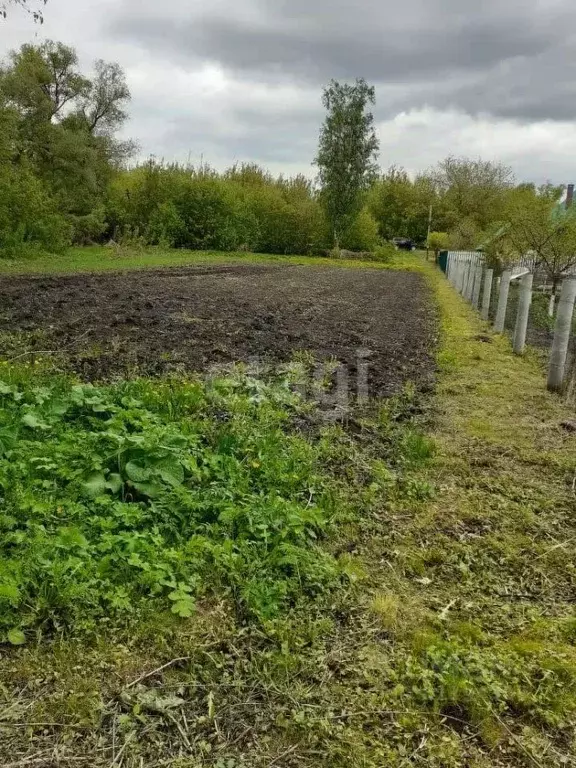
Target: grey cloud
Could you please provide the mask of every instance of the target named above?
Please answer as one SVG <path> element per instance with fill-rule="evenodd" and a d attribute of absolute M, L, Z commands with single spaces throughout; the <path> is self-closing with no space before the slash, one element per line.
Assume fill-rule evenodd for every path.
<path fill-rule="evenodd" d="M 521 118 L 527 121 L 548 120 L 573 120 L 576 114 L 576 60 L 574 53 L 573 41 L 549 49 L 538 56 L 519 58 L 502 64 L 466 86 L 457 88 L 449 95 L 434 100 L 434 106 L 444 107 L 450 104 L 461 107 L 472 114 L 482 111 L 507 118 Z"/>
<path fill-rule="evenodd" d="M 404 84 L 407 90 L 385 105 L 386 112 L 424 105 L 455 106 L 472 113 L 485 112 L 504 117 L 565 119 L 576 115 L 576 101 L 573 97 L 575 76 L 569 46 L 576 31 L 576 12 L 569 0 L 554 3 L 536 0 L 520 3 L 468 0 L 406 0 L 402 2 L 366 0 L 359 4 L 334 0 L 301 0 L 285 1 L 225 0 L 210 7 L 175 3 L 170 16 L 160 4 L 139 13 L 134 0 L 123 0 L 107 24 L 114 37 L 147 47 L 174 61 L 191 63 L 198 60 L 211 60 L 247 78 L 255 76 L 320 84 L 330 79 L 363 76 L 379 85 Z"/>

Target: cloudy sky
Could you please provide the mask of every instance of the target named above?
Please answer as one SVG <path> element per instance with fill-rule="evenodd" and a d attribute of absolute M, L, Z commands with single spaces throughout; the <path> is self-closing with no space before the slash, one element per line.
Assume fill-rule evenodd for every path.
<path fill-rule="evenodd" d="M 27 42 L 48 37 L 76 46 L 85 68 L 96 58 L 118 61 L 125 68 L 134 99 L 126 134 L 139 141 L 142 155 L 197 162 L 202 158 L 220 168 L 237 161 L 256 161 L 276 172 L 313 174 L 311 166 L 322 116 L 321 87 L 332 78 L 352 80 L 360 75 L 377 86 L 376 115 L 381 144 L 381 165 L 399 164 L 416 173 L 450 154 L 497 159 L 512 165 L 519 179 L 561 182 L 576 181 L 576 6 L 573 0 L 335 0 L 48 0 L 43 27 L 35 26 L 23 13 L 13 9 L 7 22 L 0 23 L 0 54 Z"/>

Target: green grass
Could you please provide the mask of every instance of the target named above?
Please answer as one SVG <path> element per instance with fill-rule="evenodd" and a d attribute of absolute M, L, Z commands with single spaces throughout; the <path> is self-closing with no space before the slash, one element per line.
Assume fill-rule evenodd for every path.
<path fill-rule="evenodd" d="M 98 600 L 66 615 L 62 589 L 50 589 L 51 621 L 38 615 L 34 579 L 21 584 L 27 595 L 21 610 L 12 605 L 6 626 L 25 633 L 26 645 L 5 648 L 0 659 L 0 756 L 5 763 L 29 764 L 56 753 L 63 765 L 88 760 L 95 766 L 192 766 L 202 768 L 339 767 L 520 768 L 574 765 L 576 712 L 575 523 L 573 479 L 576 473 L 574 438 L 559 426 L 573 411 L 548 391 L 538 356 L 513 357 L 508 340 L 492 334 L 433 267 L 406 256 L 405 265 L 423 271 L 437 295 L 442 324 L 437 391 L 429 402 L 411 392 L 357 414 L 350 427 L 315 427 L 314 410 L 302 412 L 281 383 L 238 382 L 213 403 L 203 384 L 140 382 L 95 390 L 58 422 L 53 404 L 74 397 L 66 380 L 42 382 L 51 394 L 38 393 L 29 368 L 8 366 L 5 408 L 10 433 L 20 430 L 2 466 L 17 482 L 3 491 L 20 505 L 13 530 L 29 534 L 2 545 L 48 586 L 54 560 L 74 567 L 58 571 Z M 139 541 L 152 569 L 166 560 L 166 538 L 154 553 L 147 536 L 173 536 L 171 567 L 181 567 L 183 583 L 201 573 L 202 585 L 184 593 L 196 601 L 192 617 L 172 613 L 169 585 L 149 596 L 147 571 L 126 570 L 121 556 L 102 570 L 97 529 L 112 524 Z M 227 491 L 245 526 L 228 538 L 238 557 L 225 568 L 212 553 L 210 562 L 189 562 L 185 541 L 190 526 L 213 547 L 226 538 L 227 518 L 208 524 L 203 515 L 219 505 Z M 260 529 L 275 494 L 297 514 L 321 513 L 320 520 L 290 523 L 286 514 L 272 528 L 299 550 L 295 561 L 277 561 L 279 541 Z M 107 441 L 141 435 L 152 438 L 135 463 L 148 474 L 135 476 L 124 455 L 108 464 Z M 186 466 L 183 475 L 155 454 L 170 432 L 188 441 L 169 452 L 172 464 L 191 454 L 211 467 L 200 483 Z M 106 578 L 113 586 L 121 573 L 132 610 L 105 610 L 100 588 Z M 160 485 L 162 504 L 154 514 L 149 484 Z M 86 481 L 106 490 L 102 496 L 85 496 Z M 71 518 L 63 541 L 59 507 Z M 60 549 L 44 548 L 46 537 L 60 538 Z M 33 532 L 43 558 L 29 549 Z M 74 526 L 87 541 L 69 540 Z M 57 466 L 44 470 L 40 458 Z"/>
<path fill-rule="evenodd" d="M 245 253 L 231 253 L 153 248 L 144 248 L 91 246 L 71 248 L 62 254 L 41 254 L 20 259 L 0 259 L 0 274 L 27 274 L 97 272 L 115 270 L 123 270 L 232 263 L 265 263 L 355 267 L 379 267 L 388 265 L 375 262 L 365 262 L 346 260 L 337 260 L 320 257 L 296 256 L 285 256 Z M 390 265 L 402 268 L 408 258 L 399 253 Z"/>

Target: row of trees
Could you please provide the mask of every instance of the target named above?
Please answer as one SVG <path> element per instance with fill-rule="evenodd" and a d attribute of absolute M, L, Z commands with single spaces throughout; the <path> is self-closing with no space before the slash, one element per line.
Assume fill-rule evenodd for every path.
<path fill-rule="evenodd" d="M 483 247 L 489 260 L 497 266 L 513 263 L 520 258 L 527 256 L 533 260 L 537 268 L 546 274 L 552 285 L 552 299 L 555 295 L 559 284 L 565 275 L 576 266 L 576 206 L 560 203 L 563 189 L 545 185 L 537 189 L 530 185 L 520 185 L 508 193 L 502 221 L 493 225 L 491 235 Z M 551 300 L 551 312 L 554 305 Z"/>
<path fill-rule="evenodd" d="M 426 242 L 434 223 L 436 231 L 436 240 L 456 248 L 472 247 L 495 222 L 503 219 L 509 193 L 513 188 L 513 177 L 511 169 L 500 163 L 449 157 L 435 168 L 412 179 L 404 169 L 394 166 L 378 177 L 377 159 L 379 146 L 371 107 L 375 102 L 375 91 L 361 78 L 354 85 L 331 82 L 324 92 L 323 102 L 328 114 L 321 131 L 319 151 L 316 160 L 319 171 L 320 192 L 319 197 L 331 226 L 336 247 L 350 220 L 365 206 L 377 223 L 380 237 L 385 241 L 400 236 L 407 237 L 418 243 Z"/>
<path fill-rule="evenodd" d="M 425 243 L 430 226 L 435 231 L 449 233 L 449 245 L 455 249 L 475 247 L 496 221 L 501 221 L 504 215 L 508 193 L 514 188 L 512 170 L 506 166 L 495 162 L 462 158 L 448 157 L 434 168 L 411 179 L 404 169 L 392 166 L 371 187 L 368 199 L 369 208 L 380 224 L 380 235 L 386 239 L 397 236 L 399 232 L 419 243 Z"/>
<path fill-rule="evenodd" d="M 126 119 L 130 95 L 122 69 L 117 65 L 98 60 L 90 77 L 80 71 L 75 50 L 51 41 L 38 45 L 25 45 L 0 66 L 0 248 L 3 254 L 34 248 L 56 251 L 72 243 L 126 239 L 175 247 L 291 253 L 321 252 L 335 246 L 356 250 L 371 250 L 394 237 L 407 237 L 423 245 L 429 236 L 434 246 L 467 249 L 484 245 L 495 259 L 505 260 L 515 253 L 534 252 L 545 262 L 556 265 L 576 250 L 573 217 L 554 215 L 563 188 L 515 185 L 511 170 L 500 163 L 449 157 L 432 169 L 413 178 L 394 165 L 381 175 L 377 166 L 378 144 L 371 107 L 376 99 L 374 89 L 361 79 L 350 85 L 332 81 L 322 96 L 327 115 L 319 137 L 316 184 L 305 177 L 275 178 L 255 165 L 240 165 L 219 173 L 208 167 L 184 167 L 151 161 L 131 168 L 127 167 L 136 147 L 117 136 Z"/>
<path fill-rule="evenodd" d="M 126 119 L 130 93 L 120 66 L 97 60 L 91 77 L 80 71 L 76 52 L 67 46 L 49 41 L 40 45 L 25 45 L 0 67 L 0 249 L 3 255 L 39 248 L 54 252 L 74 243 L 125 239 L 177 247 L 257 250 L 278 253 L 309 253 L 332 247 L 332 234 L 328 217 L 313 184 L 304 177 L 275 179 L 254 165 L 244 165 L 219 173 L 205 166 L 198 168 L 170 166 L 152 161 L 133 168 L 126 167 L 135 145 L 118 140 L 118 133 Z M 338 231 L 342 246 L 356 250 L 372 250 L 378 244 L 378 227 L 363 201 Z"/>
<path fill-rule="evenodd" d="M 554 287 L 568 269 L 576 265 L 576 206 L 570 207 L 562 203 L 565 187 L 547 184 L 537 187 L 533 184 L 515 184 L 511 170 L 501 164 L 449 157 L 431 171 L 411 179 L 404 170 L 392 167 L 372 186 L 368 195 L 368 208 L 379 224 L 379 235 L 387 240 L 399 232 L 419 243 L 426 243 L 435 252 L 450 248 L 456 250 L 474 250 L 481 248 L 496 267 L 511 263 L 523 257 L 530 257 L 549 275 Z"/>

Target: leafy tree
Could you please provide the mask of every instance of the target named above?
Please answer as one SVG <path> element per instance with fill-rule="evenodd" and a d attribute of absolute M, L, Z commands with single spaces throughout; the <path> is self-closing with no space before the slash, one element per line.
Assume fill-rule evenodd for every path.
<path fill-rule="evenodd" d="M 375 161 L 379 146 L 374 127 L 374 117 L 367 107 L 375 102 L 375 90 L 362 79 L 357 79 L 354 85 L 340 83 L 333 80 L 324 91 L 322 101 L 328 113 L 320 133 L 319 148 L 315 162 L 319 169 L 318 176 L 321 188 L 320 199 L 325 211 L 333 236 L 334 244 L 338 247 L 343 236 L 363 207 L 364 196 L 376 174 Z"/>
<path fill-rule="evenodd" d="M 75 50 L 60 43 L 47 41 L 38 46 L 26 45 L 11 54 L 9 60 L 0 70 L 0 97 L 4 110 L 10 113 L 15 129 L 12 134 L 13 162 L 25 165 L 40 180 L 72 227 L 72 236 L 79 243 L 101 235 L 105 227 L 104 219 L 105 199 L 112 176 L 130 149 L 129 145 L 115 140 L 114 133 L 126 117 L 124 107 L 130 96 L 123 73 L 119 66 L 98 61 L 95 66 L 96 74 L 92 81 L 78 70 L 78 58 Z"/>
<path fill-rule="evenodd" d="M 393 165 L 373 184 L 368 196 L 368 205 L 371 212 L 378 223 L 380 236 L 387 241 L 395 237 L 402 236 L 409 236 L 408 232 L 410 215 L 412 210 L 413 196 L 413 185 L 405 169 Z"/>
<path fill-rule="evenodd" d="M 530 255 L 534 257 L 537 265 L 545 271 L 552 283 L 552 292 L 554 296 L 563 277 L 572 267 L 576 266 L 576 207 L 567 208 L 557 202 L 557 190 L 550 193 L 550 188 L 546 186 L 537 193 L 526 187 L 516 189 L 509 196 L 505 218 L 506 224 L 499 237 L 503 249 L 517 257 Z"/>
<path fill-rule="evenodd" d="M 12 52 L 9 65 L 1 70 L 2 90 L 6 98 L 25 116 L 31 119 L 50 122 L 62 119 L 65 107 L 76 100 L 87 96 L 91 82 L 77 71 L 78 59 L 76 52 L 70 47 L 51 41 L 47 41 L 39 46 L 25 44 L 18 52 Z"/>
<path fill-rule="evenodd" d="M 493 222 L 501 220 L 506 198 L 506 193 L 512 188 L 513 174 L 510 168 L 500 163 L 478 159 L 474 160 L 450 156 L 441 162 L 429 175 L 442 201 L 449 230 L 458 225 L 463 219 L 467 219 L 473 227 L 482 232 Z"/>
<path fill-rule="evenodd" d="M 431 207 L 433 212 L 433 222 L 435 227 L 442 228 L 447 225 L 444 206 L 432 179 L 427 174 L 419 174 L 413 181 L 404 169 L 393 165 L 372 187 L 368 196 L 368 206 L 379 225 L 379 231 L 382 238 L 390 240 L 394 237 L 407 237 L 418 243 L 425 243 L 427 235 Z"/>
<path fill-rule="evenodd" d="M 99 59 L 95 64 L 96 75 L 93 81 L 81 107 L 81 112 L 91 133 L 110 133 L 121 127 L 127 118 L 127 114 L 124 109 L 125 104 L 130 100 L 130 93 L 123 70 L 117 63 L 108 63 Z"/>
<path fill-rule="evenodd" d="M 456 222 L 449 234 L 450 247 L 454 250 L 474 250 L 480 246 L 484 239 L 484 235 L 478 226 L 473 217 L 463 217 Z"/>
<path fill-rule="evenodd" d="M 449 248 L 450 240 L 448 233 L 442 232 L 431 232 L 427 240 L 427 248 L 434 252 L 436 260 L 438 259 L 440 251 L 446 250 Z"/>

